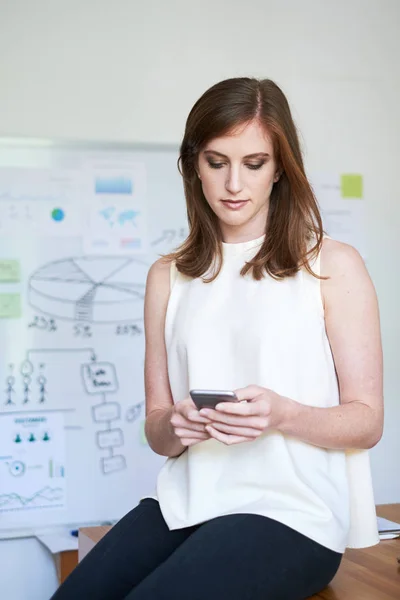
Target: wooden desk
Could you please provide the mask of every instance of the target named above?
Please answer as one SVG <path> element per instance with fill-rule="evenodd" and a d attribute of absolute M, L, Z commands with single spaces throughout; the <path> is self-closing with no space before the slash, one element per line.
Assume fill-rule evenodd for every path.
<path fill-rule="evenodd" d="M 78 563 L 109 530 L 111 526 L 99 526 L 95 527 L 87 527 L 79 529 L 79 549 L 60 552 L 59 554 L 55 555 L 56 565 L 59 583 L 61 584 L 78 564 Z"/>
<path fill-rule="evenodd" d="M 400 538 L 392 540 L 384 540 L 379 545 L 364 549 L 347 549 L 338 572 L 330 585 L 317 595 L 312 596 L 309 600 L 400 600 L 400 566 L 397 562 L 397 557 L 400 557 Z M 79 556 L 80 560 L 109 530 L 109 526 L 82 528 L 79 533 Z M 400 522 L 400 504 L 377 506 L 377 515 Z M 64 572 L 64 579 L 77 563 L 78 559 L 77 553 L 73 552 L 63 553 L 70 555 L 65 563 Z"/>
<path fill-rule="evenodd" d="M 54 555 L 58 579 L 59 583 L 61 584 L 78 564 L 78 550 L 67 550 Z"/>
<path fill-rule="evenodd" d="M 80 562 L 95 545 L 111 528 L 111 526 L 99 526 L 97 527 L 91 527 L 81 528 L 79 531 L 79 553 L 78 558 Z"/>
<path fill-rule="evenodd" d="M 382 540 L 379 545 L 364 549 L 347 549 L 338 572 L 330 585 L 317 595 L 312 596 L 309 600 L 400 600 L 400 565 L 396 562 L 400 554 L 400 538 L 391 540 Z M 395 521 L 400 523 L 400 504 L 377 506 L 377 515 Z"/>

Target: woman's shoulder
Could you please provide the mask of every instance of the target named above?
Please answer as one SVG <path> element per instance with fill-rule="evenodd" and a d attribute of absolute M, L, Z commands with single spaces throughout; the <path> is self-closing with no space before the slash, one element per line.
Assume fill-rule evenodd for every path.
<path fill-rule="evenodd" d="M 349 302 L 360 302 L 361 299 L 375 298 L 376 294 L 373 283 L 366 267 L 364 260 L 356 248 L 350 245 L 330 239 L 324 239 L 321 252 L 321 264 L 320 275 L 324 278 L 321 282 L 321 290 L 324 306 L 347 306 Z"/>
<path fill-rule="evenodd" d="M 350 245 L 325 236 L 323 239 L 320 255 L 320 273 L 322 277 L 337 278 L 337 277 L 352 276 L 356 273 L 366 272 L 364 260 L 356 248 Z"/>
<path fill-rule="evenodd" d="M 171 277 L 171 273 L 174 267 L 174 263 L 172 260 L 161 257 L 152 264 L 148 272 L 146 284 L 146 288 L 155 288 L 161 291 L 165 289 L 169 291 Z"/>
<path fill-rule="evenodd" d="M 146 322 L 148 315 L 152 315 L 152 318 L 157 318 L 157 315 L 164 318 L 167 306 L 171 288 L 170 279 L 171 266 L 172 262 L 163 258 L 160 258 L 152 264 L 148 272 L 146 283 L 144 308 L 145 322 Z"/>
<path fill-rule="evenodd" d="M 173 265 L 173 261 L 167 258 L 161 257 L 154 262 L 150 267 L 148 274 L 148 276 L 153 277 L 162 277 L 171 270 L 171 266 Z"/>

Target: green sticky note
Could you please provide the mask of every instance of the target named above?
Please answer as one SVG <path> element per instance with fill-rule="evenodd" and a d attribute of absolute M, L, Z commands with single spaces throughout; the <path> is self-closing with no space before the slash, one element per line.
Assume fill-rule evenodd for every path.
<path fill-rule="evenodd" d="M 0 259 L 0 282 L 11 282 L 11 283 L 20 281 L 20 265 L 18 260 L 12 259 Z"/>
<path fill-rule="evenodd" d="M 356 174 L 342 174 L 341 177 L 341 194 L 343 198 L 357 198 L 359 199 L 363 197 L 363 180 L 362 175 Z"/>
<path fill-rule="evenodd" d="M 145 421 L 142 421 L 140 424 L 139 429 L 140 427 L 140 440 L 141 444 L 146 445 L 148 445 L 147 439 L 145 435 L 145 431 L 144 427 L 145 425 Z"/>
<path fill-rule="evenodd" d="M 22 313 L 21 304 L 21 294 L 0 294 L 0 318 L 20 318 Z"/>

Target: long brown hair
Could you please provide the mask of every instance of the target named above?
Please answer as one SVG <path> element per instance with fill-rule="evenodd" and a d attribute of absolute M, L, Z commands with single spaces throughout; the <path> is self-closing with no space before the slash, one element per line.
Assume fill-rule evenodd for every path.
<path fill-rule="evenodd" d="M 274 184 L 271 194 L 264 241 L 255 257 L 244 265 L 241 271 L 242 276 L 250 271 L 254 279 L 259 280 L 267 273 L 278 280 L 293 275 L 302 267 L 315 276 L 309 262 L 320 251 L 323 235 L 322 222 L 316 199 L 306 176 L 298 137 L 287 100 L 281 89 L 270 79 L 243 78 L 227 79 L 216 84 L 206 91 L 194 105 L 187 120 L 178 163 L 183 180 L 189 227 L 189 235 L 183 244 L 164 258 L 175 261 L 178 271 L 190 277 L 202 277 L 208 283 L 219 275 L 222 263 L 222 238 L 217 218 L 205 198 L 196 170 L 199 153 L 210 140 L 227 134 L 241 125 L 256 119 L 262 124 L 272 139 L 276 163 L 281 172 L 279 180 Z"/>

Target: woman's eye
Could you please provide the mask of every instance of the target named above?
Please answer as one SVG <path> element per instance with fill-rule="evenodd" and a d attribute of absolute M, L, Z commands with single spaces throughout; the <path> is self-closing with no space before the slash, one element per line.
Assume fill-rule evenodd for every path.
<path fill-rule="evenodd" d="M 221 169 L 225 164 L 224 162 L 220 162 L 208 161 L 209 166 L 214 169 Z M 244 165 L 251 170 L 258 170 L 266 163 L 264 162 L 260 163 L 254 164 L 252 163 Z"/>
<path fill-rule="evenodd" d="M 248 164 L 246 165 L 249 169 L 253 170 L 257 170 L 261 168 L 265 163 L 263 162 L 264 163 L 254 164 Z"/>

